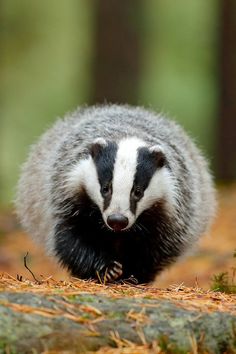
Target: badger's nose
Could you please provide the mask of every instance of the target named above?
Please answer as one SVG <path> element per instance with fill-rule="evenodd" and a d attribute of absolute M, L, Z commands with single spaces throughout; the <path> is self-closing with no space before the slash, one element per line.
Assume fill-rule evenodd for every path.
<path fill-rule="evenodd" d="M 107 224 L 115 231 L 120 231 L 124 229 L 128 224 L 129 223 L 128 218 L 123 215 L 119 213 L 115 213 L 117 214 L 113 214 L 109 216 L 108 216 L 107 220 Z"/>

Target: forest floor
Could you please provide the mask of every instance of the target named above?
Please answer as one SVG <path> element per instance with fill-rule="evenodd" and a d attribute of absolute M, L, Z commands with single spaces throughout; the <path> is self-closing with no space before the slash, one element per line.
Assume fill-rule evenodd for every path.
<path fill-rule="evenodd" d="M 56 281 L 52 278 L 42 279 L 41 285 L 26 279 L 18 280 L 6 274 L 1 274 L 0 279 L 0 354 L 16 353 L 71 354 L 85 353 L 130 354 L 228 354 L 236 354 L 236 300 L 235 295 L 203 290 L 199 288 L 189 288 L 182 286 L 173 286 L 163 289 L 152 286 L 120 284 L 97 284 L 93 282 L 74 279 L 70 281 Z"/>
<path fill-rule="evenodd" d="M 158 301 L 171 301 L 176 308 L 195 313 L 193 323 L 199 319 L 203 314 L 208 314 L 236 316 L 236 294 L 228 294 L 210 291 L 214 275 L 224 272 L 228 272 L 230 282 L 235 282 L 234 278 L 236 260 L 233 256 L 236 246 L 236 184 L 218 187 L 219 210 L 210 234 L 203 237 L 194 253 L 176 264 L 157 278 L 156 282 L 148 286 L 112 285 L 97 284 L 71 278 L 51 260 L 44 255 L 43 251 L 33 244 L 28 236 L 22 231 L 11 212 L 1 212 L 0 217 L 0 295 L 9 294 L 10 298 L 15 294 L 27 296 L 28 292 L 37 298 L 37 296 L 45 296 L 49 300 L 58 295 L 63 297 L 52 301 L 70 301 L 73 297 L 88 294 L 99 296 L 107 296 L 111 299 L 133 299 L 132 301 L 155 301 L 149 305 L 150 309 L 156 306 L 156 312 L 163 304 L 154 302 Z M 142 332 L 138 333 L 139 344 L 135 344 L 131 341 L 122 339 L 114 326 L 109 333 L 109 338 L 117 348 L 111 348 L 109 345 L 100 349 L 99 353 L 158 353 L 173 352 L 159 346 L 158 342 L 146 340 Z M 57 314 L 54 310 L 40 308 L 35 311 L 35 304 L 28 303 L 24 298 L 20 303 L 13 299 L 6 302 L 7 297 L 0 299 L 0 308 L 2 304 L 12 311 L 19 313 L 35 313 L 45 317 L 63 316 L 69 320 L 80 323 L 82 317 L 73 312 L 75 304 L 66 306 L 64 310 Z M 149 320 L 142 310 L 133 310 L 131 306 L 125 316 L 124 322 L 135 321 L 136 325 Z M 96 310 L 93 304 L 89 307 L 89 301 L 95 300 L 91 298 L 81 310 L 94 316 L 98 316 L 98 326 L 107 315 L 102 316 L 103 308 Z M 197 342 L 195 337 L 190 337 L 191 353 L 207 353 L 199 349 L 201 345 Z M 41 283 L 36 283 L 29 272 L 24 266 L 24 255 L 29 252 L 27 264 Z M 0 353 L 7 352 L 8 346 L 2 352 L 0 342 Z M 58 352 L 44 350 L 48 354 L 52 354 Z M 236 332 L 232 337 L 235 342 Z M 140 306 L 139 302 L 132 306 Z M 149 316 L 154 316 L 151 312 Z"/>

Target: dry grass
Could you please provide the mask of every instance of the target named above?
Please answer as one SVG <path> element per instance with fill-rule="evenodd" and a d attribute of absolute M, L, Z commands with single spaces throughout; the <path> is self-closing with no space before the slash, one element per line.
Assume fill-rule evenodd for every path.
<path fill-rule="evenodd" d="M 152 286 L 139 285 L 137 286 L 125 284 L 112 284 L 108 285 L 100 284 L 90 281 L 79 280 L 74 278 L 69 281 L 57 281 L 52 278 L 43 279 L 41 284 L 25 279 L 19 280 L 3 272 L 0 276 L 0 291 L 23 292 L 30 292 L 38 294 L 42 294 L 51 295 L 55 294 L 66 297 L 78 295 L 82 293 L 95 294 L 102 294 L 114 298 L 122 298 L 126 297 L 152 299 L 158 299 L 171 300 L 178 306 L 185 309 L 195 311 L 208 312 L 208 313 L 216 311 L 229 312 L 236 315 L 236 296 L 232 294 L 226 294 L 209 290 L 207 291 L 197 287 L 191 288 L 180 285 L 172 286 L 166 289 L 162 289 Z M 148 320 L 144 313 L 137 313 L 131 312 L 126 315 L 141 322 Z M 88 311 L 97 312 L 92 306 Z"/>

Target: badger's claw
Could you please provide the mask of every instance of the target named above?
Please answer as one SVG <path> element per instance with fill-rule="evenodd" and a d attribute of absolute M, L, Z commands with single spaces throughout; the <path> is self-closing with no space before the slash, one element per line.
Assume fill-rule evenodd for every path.
<path fill-rule="evenodd" d="M 112 282 L 119 278 L 122 274 L 123 272 L 122 268 L 122 264 L 116 261 L 112 261 L 108 266 L 104 266 L 98 273 L 98 277 L 103 283 Z"/>

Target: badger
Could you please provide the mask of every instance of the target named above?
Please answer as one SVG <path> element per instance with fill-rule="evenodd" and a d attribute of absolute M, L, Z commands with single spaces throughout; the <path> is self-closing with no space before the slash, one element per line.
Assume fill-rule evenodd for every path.
<path fill-rule="evenodd" d="M 153 281 L 156 275 L 187 252 L 208 229 L 215 213 L 215 191 L 206 160 L 191 139 L 178 124 L 162 115 L 143 108 L 112 104 L 81 108 L 59 120 L 47 131 L 31 149 L 28 159 L 23 166 L 16 198 L 16 209 L 22 225 L 35 241 L 42 245 L 48 254 L 55 257 L 73 276 L 84 279 L 94 279 L 111 282 L 134 278 L 140 283 L 147 283 Z"/>

